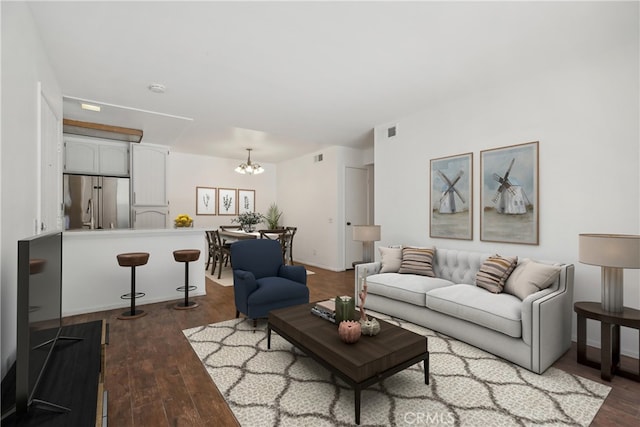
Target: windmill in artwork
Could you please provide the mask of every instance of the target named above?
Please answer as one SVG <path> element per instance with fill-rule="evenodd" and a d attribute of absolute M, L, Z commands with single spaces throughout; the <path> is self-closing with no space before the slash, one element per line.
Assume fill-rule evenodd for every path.
<path fill-rule="evenodd" d="M 494 172 L 493 177 L 500 185 L 492 201 L 495 204 L 497 212 L 503 214 L 525 214 L 527 211 L 527 207 L 530 203 L 523 189 L 513 178 L 509 178 L 510 173 L 515 161 L 515 157 L 511 161 L 507 170 L 503 177 Z"/>
<path fill-rule="evenodd" d="M 439 213 L 449 214 L 450 213 L 454 213 L 464 210 L 456 208 L 456 200 L 455 196 L 457 195 L 463 204 L 467 202 L 455 186 L 462 176 L 464 172 L 461 169 L 452 181 L 440 170 L 436 171 L 445 184 L 444 184 L 439 204 Z"/>

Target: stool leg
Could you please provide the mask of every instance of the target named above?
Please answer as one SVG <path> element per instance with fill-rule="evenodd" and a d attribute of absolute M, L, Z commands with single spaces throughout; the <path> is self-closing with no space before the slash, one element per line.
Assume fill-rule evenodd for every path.
<path fill-rule="evenodd" d="M 175 304 L 174 307 L 175 309 L 182 310 L 191 309 L 196 307 L 199 305 L 195 302 L 189 302 L 189 262 L 185 262 L 185 271 L 184 278 L 185 276 L 184 289 L 184 302 Z"/>
<path fill-rule="evenodd" d="M 130 315 L 133 316 L 136 314 L 135 309 L 135 298 L 136 286 L 135 281 L 136 277 L 135 270 L 136 266 L 132 266 L 131 271 L 131 291 L 132 293 L 131 298 L 131 302 Z"/>
<path fill-rule="evenodd" d="M 185 290 L 184 305 L 186 308 L 189 304 L 188 300 L 189 284 L 189 262 L 185 262 Z"/>
<path fill-rule="evenodd" d="M 130 311 L 122 313 L 118 318 L 125 320 L 138 318 L 146 315 L 147 313 L 141 310 L 136 310 L 135 300 L 136 298 L 136 277 L 135 266 L 131 266 L 131 294 Z M 144 296 L 143 294 L 140 296 Z"/>

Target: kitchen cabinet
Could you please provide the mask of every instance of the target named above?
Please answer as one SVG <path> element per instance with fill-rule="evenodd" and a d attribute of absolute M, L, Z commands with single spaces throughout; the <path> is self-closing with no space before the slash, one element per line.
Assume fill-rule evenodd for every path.
<path fill-rule="evenodd" d="M 132 184 L 133 188 L 132 203 L 135 206 L 161 206 L 168 207 L 169 202 L 167 195 L 167 166 L 169 151 L 167 147 L 163 146 L 148 144 L 134 144 L 132 147 Z"/>
<path fill-rule="evenodd" d="M 146 207 L 134 206 L 132 209 L 132 228 L 137 229 L 163 229 L 167 227 L 169 216 L 169 211 L 168 207 Z"/>
<path fill-rule="evenodd" d="M 103 140 L 92 138 L 86 138 L 65 135 L 64 140 L 64 172 L 69 173 L 112 176 L 129 176 L 129 143 Z"/>

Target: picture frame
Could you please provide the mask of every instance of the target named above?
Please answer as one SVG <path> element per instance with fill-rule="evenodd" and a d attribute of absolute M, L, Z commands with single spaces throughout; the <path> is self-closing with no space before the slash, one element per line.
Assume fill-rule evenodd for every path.
<path fill-rule="evenodd" d="M 480 151 L 481 185 L 480 240 L 484 241 L 539 245 L 539 196 L 538 192 L 539 170 L 539 141 L 526 143 Z"/>
<path fill-rule="evenodd" d="M 430 160 L 430 238 L 443 238 L 465 240 L 473 240 L 473 152 L 438 158 Z"/>
<path fill-rule="evenodd" d="M 212 187 L 200 187 L 196 186 L 196 215 L 216 215 L 216 204 L 217 200 L 216 193 L 216 188 Z"/>
<path fill-rule="evenodd" d="M 238 189 L 238 214 L 249 212 L 255 212 L 255 190 L 243 189 Z"/>
<path fill-rule="evenodd" d="M 233 216 L 237 215 L 237 189 L 222 188 L 218 188 L 218 200 L 217 207 L 218 215 L 222 215 Z"/>

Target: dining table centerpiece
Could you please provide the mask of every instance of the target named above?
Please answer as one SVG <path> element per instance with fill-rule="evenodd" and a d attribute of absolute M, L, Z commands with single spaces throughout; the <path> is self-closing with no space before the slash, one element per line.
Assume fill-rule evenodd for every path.
<path fill-rule="evenodd" d="M 262 214 L 255 212 L 244 212 L 240 214 L 239 213 L 238 218 L 233 219 L 232 222 L 239 223 L 242 228 L 244 232 L 251 232 L 255 231 L 256 225 L 264 221 L 264 217 Z"/>

